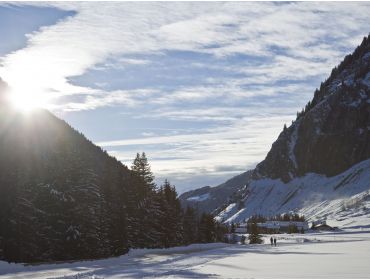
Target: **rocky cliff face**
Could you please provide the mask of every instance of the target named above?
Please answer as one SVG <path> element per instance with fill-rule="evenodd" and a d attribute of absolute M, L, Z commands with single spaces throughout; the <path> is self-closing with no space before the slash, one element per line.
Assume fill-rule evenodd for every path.
<path fill-rule="evenodd" d="M 284 129 L 274 143 L 265 160 L 258 164 L 253 175 L 253 179 L 268 178 L 275 179 L 279 178 L 286 182 L 310 172 L 332 176 L 341 173 L 355 164 L 370 157 L 370 36 L 367 36 L 352 55 L 347 56 L 339 66 L 333 69 L 331 76 L 321 85 L 320 89 L 316 91 L 313 99 L 302 112 L 297 114 L 297 118 L 289 128 Z"/>

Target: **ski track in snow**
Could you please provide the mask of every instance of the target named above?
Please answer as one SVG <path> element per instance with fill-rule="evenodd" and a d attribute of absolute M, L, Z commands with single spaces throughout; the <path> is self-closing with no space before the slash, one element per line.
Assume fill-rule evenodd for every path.
<path fill-rule="evenodd" d="M 369 277 L 370 273 L 370 231 L 359 230 L 317 233 L 297 234 L 290 235 L 286 234 L 276 235 L 278 242 L 278 247 L 270 247 L 269 242 L 269 236 L 264 236 L 265 244 L 257 245 L 224 244 L 220 243 L 210 244 L 194 244 L 189 246 L 166 249 L 145 249 L 133 250 L 127 255 L 119 257 L 100 260 L 53 264 L 33 265 L 9 264 L 5 262 L 0 262 L 0 278 L 221 278 L 337 278 L 348 278 Z"/>

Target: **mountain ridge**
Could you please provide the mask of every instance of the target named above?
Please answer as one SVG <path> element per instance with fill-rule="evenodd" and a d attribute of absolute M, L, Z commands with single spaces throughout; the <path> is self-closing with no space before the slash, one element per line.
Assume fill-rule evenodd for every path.
<path fill-rule="evenodd" d="M 241 184 L 242 184 L 250 179 L 253 171 L 247 171 L 243 173 L 233 177 L 225 182 L 215 187 L 206 186 L 198 189 L 189 191 L 181 194 L 179 198 L 182 205 L 192 207 L 202 212 L 207 212 L 212 213 L 214 209 L 218 208 L 221 205 L 227 204 L 230 199 L 230 192 L 236 192 Z M 208 199 L 209 195 L 213 199 Z"/>
<path fill-rule="evenodd" d="M 297 114 L 297 119 L 287 128 L 282 131 L 264 160 L 255 167 L 253 179 L 264 178 L 281 178 L 284 182 L 288 182 L 293 178 L 311 172 L 333 176 L 342 172 L 359 162 L 370 157 L 369 133 L 367 127 L 370 122 L 368 102 L 369 94 L 369 76 L 366 77 L 370 68 L 370 41 L 370 35 L 362 40 L 361 45 L 357 47 L 353 54 L 346 56 L 342 63 L 333 69 L 329 78 L 321 84 L 320 89 L 315 91 L 314 97 L 301 112 Z M 357 145 L 355 152 L 350 151 L 352 143 Z M 338 153 L 342 158 L 338 157 Z"/>
<path fill-rule="evenodd" d="M 95 145 L 82 134 L 47 110 L 41 109 L 24 112 L 16 110 L 5 99 L 0 105 L 0 260 L 11 262 L 34 262 L 83 260 L 103 258 L 122 255 L 134 248 L 166 248 L 194 243 L 209 243 L 222 240 L 225 227 L 217 223 L 211 215 L 196 213 L 193 208 L 182 209 L 174 186 L 166 180 L 160 187 L 156 185 L 145 153 L 137 154 L 130 169 L 101 148 Z"/>
<path fill-rule="evenodd" d="M 346 56 L 339 66 L 333 69 L 330 76 L 314 93 L 314 97 L 301 112 L 297 112 L 297 118 L 289 127 L 285 127 L 273 144 L 265 159 L 258 164 L 251 172 L 251 176 L 236 186 L 229 190 L 229 197 L 224 201 L 230 201 L 229 205 L 238 201 L 240 210 L 249 205 L 243 205 L 245 196 L 251 182 L 266 179 L 280 180 L 287 185 L 291 180 L 302 177 L 310 173 L 315 173 L 331 177 L 342 173 L 349 169 L 356 164 L 370 158 L 370 43 L 370 35 L 367 35 L 352 54 Z M 209 212 L 220 213 L 226 209 L 225 205 L 220 205 L 216 208 L 208 209 Z M 205 204 L 209 201 L 205 200 L 198 203 Z M 190 196 L 192 192 L 188 192 L 186 196 Z M 180 195 L 180 199 L 185 200 Z"/>
<path fill-rule="evenodd" d="M 0 109 L 0 259 L 15 261 L 36 261 L 103 257 L 127 252 L 127 244 L 124 230 L 119 229 L 119 221 L 125 218 L 125 211 L 119 206 L 125 199 L 124 194 L 132 180 L 132 175 L 127 167 L 98 147 L 69 125 L 46 110 L 40 109 L 24 114 L 13 109 L 6 104 L 1 104 Z M 112 207 L 118 207 L 113 212 Z M 119 231 L 121 236 L 116 235 Z M 110 195 L 114 192 L 115 196 Z"/>

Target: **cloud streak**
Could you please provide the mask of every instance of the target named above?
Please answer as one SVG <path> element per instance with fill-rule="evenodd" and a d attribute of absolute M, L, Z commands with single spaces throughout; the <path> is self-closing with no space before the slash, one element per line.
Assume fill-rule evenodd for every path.
<path fill-rule="evenodd" d="M 63 95 L 89 91 L 68 82 L 68 77 L 81 75 L 88 69 L 112 56 L 161 52 L 165 50 L 184 50 L 208 53 L 217 56 L 228 56 L 238 53 L 267 57 L 273 59 L 270 63 L 253 70 L 255 76 L 269 72 L 269 77 L 277 79 L 285 78 L 280 75 L 292 66 L 296 66 L 286 78 L 305 77 L 307 71 L 312 75 L 312 69 L 330 68 L 343 54 L 339 47 L 356 44 L 369 26 L 367 19 L 369 8 L 369 3 L 294 3 L 279 5 L 272 3 L 147 3 L 107 3 L 103 4 L 82 2 L 78 3 L 50 4 L 66 10 L 74 10 L 78 13 L 52 26 L 45 27 L 29 36 L 27 47 L 5 57 L 0 73 L 11 85 L 15 86 L 17 77 L 21 76 L 27 84 L 39 87 L 46 91 L 52 89 Z M 138 64 L 147 62 L 121 57 L 120 64 Z M 273 48 L 284 49 L 285 55 L 276 56 Z M 325 39 L 330 39 L 336 46 L 320 43 Z M 245 74 L 251 74 L 251 69 L 247 69 Z M 316 59 L 321 61 L 315 64 Z"/>
<path fill-rule="evenodd" d="M 37 92 L 48 102 L 48 108 L 66 117 L 84 114 L 92 117 L 96 111 L 107 109 L 125 111 L 128 122 L 126 129 L 139 130 L 139 134 L 130 137 L 121 132 L 107 136 L 106 141 L 96 141 L 127 163 L 137 149 L 147 149 L 153 160 L 153 169 L 157 171 L 160 177 L 172 175 L 182 188 L 200 185 L 207 181 L 196 175 L 198 170 L 211 177 L 218 178 L 239 172 L 241 167 L 250 168 L 263 158 L 285 122 L 289 123 L 296 111 L 308 101 L 314 90 L 346 53 L 350 52 L 370 30 L 370 4 L 365 2 L 352 3 L 322 2 L 287 2 L 281 3 L 259 2 L 184 2 L 156 3 L 107 2 L 103 4 L 95 2 L 50 2 L 31 5 L 51 6 L 76 13 L 28 35 L 27 47 L 12 52 L 1 58 L 0 75 L 15 91 L 30 94 Z M 169 130 L 147 130 L 139 125 L 140 121 L 156 124 L 157 128 L 167 126 Z M 122 131 L 112 124 L 113 131 Z M 181 128 L 192 132 L 185 134 Z M 191 182 L 190 176 L 197 177 Z"/>

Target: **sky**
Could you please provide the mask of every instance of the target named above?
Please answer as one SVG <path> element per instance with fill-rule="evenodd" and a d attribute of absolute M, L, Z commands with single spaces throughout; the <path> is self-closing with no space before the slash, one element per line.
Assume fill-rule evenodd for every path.
<path fill-rule="evenodd" d="M 234 176 L 252 168 L 263 160 L 285 124 L 290 125 L 296 114 L 313 96 L 313 92 L 329 75 L 332 69 L 368 35 L 370 30 L 370 2 L 118 2 L 42 2 L 12 3 L 0 2 L 0 77 L 7 82 L 13 94 L 25 103 L 41 106 L 50 110 L 129 167 L 137 152 L 146 152 L 158 184 L 167 178 L 176 186 L 179 193 L 206 185 L 215 186 Z"/>

